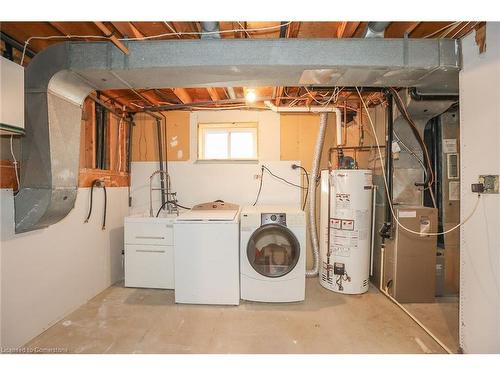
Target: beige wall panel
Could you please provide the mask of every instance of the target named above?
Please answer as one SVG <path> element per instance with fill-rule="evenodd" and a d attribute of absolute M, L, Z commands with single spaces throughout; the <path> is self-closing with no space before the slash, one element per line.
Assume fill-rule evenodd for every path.
<path fill-rule="evenodd" d="M 164 113 L 167 118 L 167 139 L 165 139 L 164 128 L 162 134 L 167 147 L 167 151 L 168 161 L 182 161 L 189 160 L 189 144 L 190 128 L 189 112 L 181 111 L 171 111 Z M 132 161 L 159 161 L 158 154 L 156 120 L 145 114 L 137 114 L 135 117 L 135 125 L 133 133 L 132 150 Z"/>

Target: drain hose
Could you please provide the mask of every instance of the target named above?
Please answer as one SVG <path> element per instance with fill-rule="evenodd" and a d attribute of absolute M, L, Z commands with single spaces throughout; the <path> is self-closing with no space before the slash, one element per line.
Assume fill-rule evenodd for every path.
<path fill-rule="evenodd" d="M 316 213 L 316 182 L 318 178 L 321 156 L 327 125 L 328 113 L 325 112 L 320 114 L 320 124 L 319 131 L 314 151 L 309 189 L 309 229 L 311 241 L 313 249 L 313 265 L 312 269 L 306 271 L 306 277 L 314 277 L 318 275 L 319 269 L 319 244 L 317 232 Z"/>

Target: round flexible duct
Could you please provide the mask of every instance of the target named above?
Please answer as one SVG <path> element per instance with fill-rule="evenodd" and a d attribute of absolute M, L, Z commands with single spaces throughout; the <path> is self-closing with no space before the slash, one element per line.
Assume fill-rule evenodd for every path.
<path fill-rule="evenodd" d="M 316 183 L 319 171 L 319 167 L 321 158 L 321 154 L 325 137 L 326 129 L 327 125 L 328 113 L 320 113 L 320 124 L 319 131 L 314 151 L 309 189 L 309 229 L 313 250 L 313 265 L 312 269 L 306 271 L 306 277 L 314 277 L 318 275 L 319 267 L 319 244 L 317 232 L 316 213 Z M 339 122 L 336 126 L 340 126 Z"/>

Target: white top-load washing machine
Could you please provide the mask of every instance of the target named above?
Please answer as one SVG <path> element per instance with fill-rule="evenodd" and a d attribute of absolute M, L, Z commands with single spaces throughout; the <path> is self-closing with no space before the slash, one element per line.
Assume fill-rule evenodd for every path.
<path fill-rule="evenodd" d="M 240 270 L 241 274 L 241 298 L 245 300 L 264 302 L 292 302 L 305 300 L 306 238 L 306 225 L 305 214 L 300 208 L 293 206 L 250 206 L 242 209 L 241 214 Z"/>
<path fill-rule="evenodd" d="M 239 205 L 221 202 L 210 202 L 195 206 L 190 211 L 180 214 L 174 223 L 174 263 L 175 285 L 175 303 L 201 304 L 238 305 L 240 300 L 239 267 Z"/>

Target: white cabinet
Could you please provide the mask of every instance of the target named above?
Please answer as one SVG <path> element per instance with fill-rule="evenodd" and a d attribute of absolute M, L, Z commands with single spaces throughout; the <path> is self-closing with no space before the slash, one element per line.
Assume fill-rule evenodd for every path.
<path fill-rule="evenodd" d="M 21 66 L 1 56 L 0 57 L 0 134 L 24 134 L 24 68 Z"/>
<path fill-rule="evenodd" d="M 170 217 L 154 218 L 142 216 L 131 216 L 125 218 L 124 232 L 125 240 L 125 287 L 134 287 L 168 289 L 174 289 L 174 259 L 173 236 L 173 223 L 175 216 Z"/>

